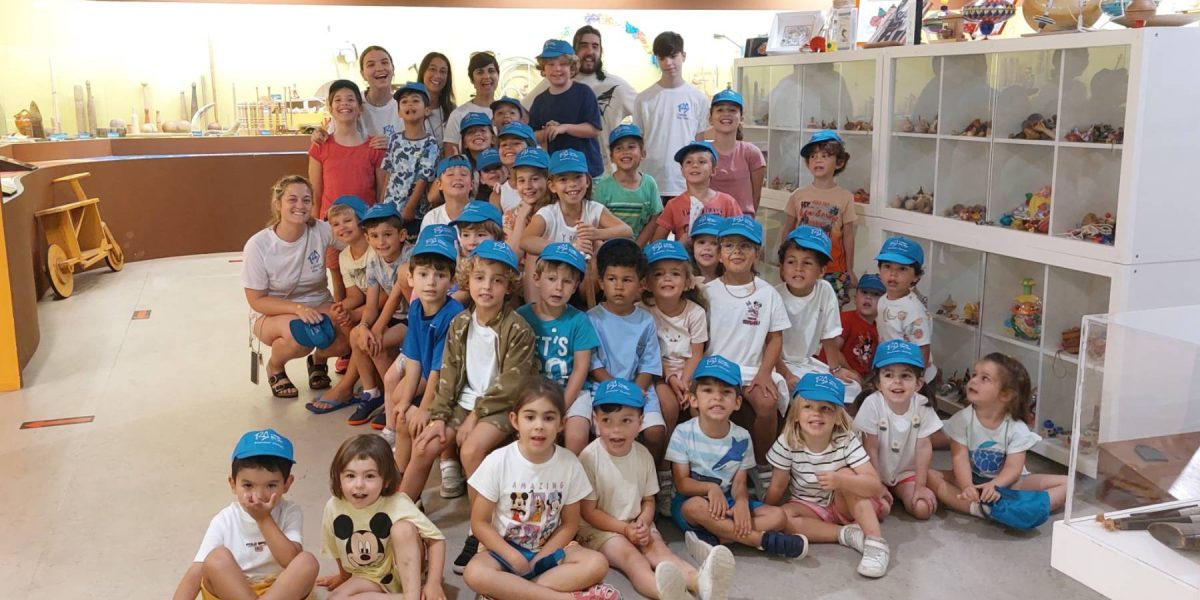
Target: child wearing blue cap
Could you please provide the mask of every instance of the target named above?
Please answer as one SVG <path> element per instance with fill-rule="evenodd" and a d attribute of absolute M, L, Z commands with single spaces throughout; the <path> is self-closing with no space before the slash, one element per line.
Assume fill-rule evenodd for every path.
<path fill-rule="evenodd" d="M 685 192 L 687 188 L 681 172 L 669 164 L 669 157 L 693 140 L 703 128 L 708 111 L 709 97 L 683 78 L 683 64 L 686 59 L 683 37 L 668 30 L 655 37 L 651 47 L 662 76 L 658 81 L 637 95 L 634 102 L 633 122 L 643 131 L 647 156 L 644 169 L 657 182 L 664 202 Z"/>
<path fill-rule="evenodd" d="M 532 129 L 523 122 L 515 122 L 507 125 L 499 130 L 497 148 L 501 164 L 505 167 L 507 177 L 499 189 L 500 209 L 505 212 L 515 209 L 519 206 L 521 198 L 514 184 L 516 159 L 521 152 L 531 147 L 536 147 L 536 140 Z"/>
<path fill-rule="evenodd" d="M 571 149 L 581 152 L 586 159 L 587 173 L 592 177 L 598 177 L 605 173 L 598 140 L 602 127 L 600 110 L 595 94 L 588 85 L 572 80 L 579 67 L 579 60 L 570 44 L 562 40 L 552 39 L 545 42 L 542 52 L 537 56 L 538 68 L 549 83 L 548 89 L 535 97 L 530 107 L 529 124 L 536 133 L 538 142 L 546 147 L 551 154 L 564 149 Z"/>
<path fill-rule="evenodd" d="M 842 334 L 837 341 L 847 366 L 865 379 L 870 375 L 872 358 L 879 339 L 876 323 L 878 301 L 887 290 L 877 274 L 865 274 L 859 278 L 855 294 L 855 303 L 853 308 L 841 312 L 840 318 Z M 828 360 L 823 350 L 817 357 L 828 364 Z"/>
<path fill-rule="evenodd" d="M 857 285 L 854 272 L 855 226 L 858 219 L 853 200 L 853 194 L 835 182 L 834 177 L 843 171 L 850 158 L 840 136 L 832 130 L 823 130 L 814 133 L 810 139 L 801 149 L 800 153 L 813 180 L 811 184 L 792 193 L 785 206 L 785 230 L 789 231 L 800 224 L 814 225 L 825 231 L 832 241 L 831 260 L 825 275 L 839 295 L 839 305 L 849 303 L 849 289 Z"/>
<path fill-rule="evenodd" d="M 882 481 L 892 495 L 900 499 L 906 511 L 919 520 L 927 520 L 936 511 L 937 501 L 929 475 L 933 452 L 932 434 L 942 429 L 942 423 L 927 398 L 918 392 L 922 385 L 924 366 L 919 347 L 903 340 L 891 340 L 880 345 L 875 353 L 871 381 L 876 391 L 865 398 L 855 418 L 855 426 L 862 434 L 863 444 Z"/>
<path fill-rule="evenodd" d="M 667 600 L 691 598 L 689 592 L 709 591 L 716 585 L 727 585 L 733 571 L 733 558 L 726 547 L 710 556 L 701 572 L 672 552 L 655 526 L 655 497 L 660 488 L 655 476 L 655 462 L 649 451 L 635 440 L 641 425 L 645 401 L 637 384 L 625 379 L 611 379 L 597 386 L 592 411 L 598 437 L 582 451 L 579 458 L 592 486 L 592 491 L 581 503 L 581 513 L 583 520 L 576 538 L 584 547 L 604 553 L 611 566 L 623 572 L 639 593 L 646 597 Z"/>
<path fill-rule="evenodd" d="M 391 134 L 386 154 L 381 167 L 389 176 L 384 195 L 384 201 L 391 202 L 401 214 L 401 218 L 410 234 L 415 234 L 421 219 L 427 211 L 426 193 L 433 179 L 440 152 L 440 143 L 425 130 L 425 122 L 430 112 L 428 91 L 422 83 L 409 82 L 394 93 L 403 128 Z"/>
<path fill-rule="evenodd" d="M 472 162 L 465 156 L 460 154 L 446 157 L 439 161 L 436 172 L 436 180 L 432 193 L 440 196 L 442 204 L 431 210 L 425 215 L 421 222 L 422 229 L 432 224 L 448 225 L 460 216 L 471 197 L 474 185 L 474 168 Z"/>
<path fill-rule="evenodd" d="M 524 123 L 527 119 L 523 106 L 519 100 L 515 98 L 507 96 L 504 96 L 492 102 L 490 106 L 492 110 L 492 119 L 494 128 L 498 132 L 511 123 L 518 122 Z"/>
<path fill-rule="evenodd" d="M 284 498 L 294 480 L 291 471 L 294 461 L 292 442 L 272 429 L 244 433 L 235 447 L 232 457 L 232 473 L 227 482 L 236 500 L 220 511 L 211 521 L 193 563 L 180 582 L 174 597 L 192 599 L 199 594 L 206 600 L 260 596 L 270 590 L 272 597 L 300 599 L 308 596 L 314 586 L 319 568 L 316 557 L 302 548 L 302 511 L 300 506 Z"/>
<path fill-rule="evenodd" d="M 690 228 L 701 215 L 716 214 L 725 217 L 733 217 L 743 215 L 737 201 L 731 195 L 711 189 L 711 182 L 717 159 L 717 152 L 709 141 L 689 142 L 675 153 L 675 160 L 679 163 L 686 185 L 685 192 L 670 199 L 657 219 L 653 240 L 665 239 L 670 235 L 685 245 L 690 244 Z"/>
<path fill-rule="evenodd" d="M 792 325 L 783 332 L 782 352 L 777 370 L 785 379 L 790 390 L 805 373 L 831 373 L 845 384 L 845 404 L 853 404 L 862 387 L 862 377 L 846 365 L 838 344 L 842 332 L 838 299 L 832 286 L 821 275 L 830 260 L 831 241 L 821 229 L 807 225 L 801 225 L 788 234 L 778 251 L 781 284 L 776 286 Z M 813 356 L 822 351 L 829 362 L 823 362 Z"/>
<path fill-rule="evenodd" d="M 608 145 L 615 171 L 595 180 L 594 195 L 597 202 L 607 207 L 618 218 L 629 225 L 639 246 L 646 246 L 654 232 L 653 222 L 662 211 L 663 207 L 657 184 L 653 178 L 638 169 L 646 156 L 641 131 L 636 125 L 622 124 L 611 132 Z"/>
<path fill-rule="evenodd" d="M 367 207 L 365 202 L 355 196 L 344 196 L 336 201 L 327 214 L 335 239 L 344 246 L 339 255 L 339 269 L 345 292 L 343 299 L 331 305 L 330 314 L 336 324 L 347 329 L 356 324 L 361 317 L 367 287 L 366 266 L 372 253 L 361 224 L 361 219 L 366 215 Z M 339 374 L 346 371 L 339 358 Z"/>
<path fill-rule="evenodd" d="M 877 325 L 880 343 L 895 339 L 901 339 L 920 346 L 925 367 L 925 383 L 933 383 L 938 371 L 931 358 L 931 348 L 933 324 L 924 299 L 919 295 L 916 286 L 923 274 L 924 252 L 918 242 L 902 236 L 896 236 L 886 240 L 876 258 L 882 281 L 886 291 L 877 304 Z"/>
<path fill-rule="evenodd" d="M 836 542 L 863 553 L 857 570 L 863 576 L 877 578 L 886 574 L 890 551 L 881 534 L 880 521 L 890 512 L 891 500 L 854 429 L 852 420 L 843 407 L 844 387 L 839 379 L 829 374 L 808 373 L 803 376 L 795 388 L 782 433 L 770 448 L 768 459 L 774 470 L 765 500 L 769 505 L 782 505 L 788 519 L 787 531 L 816 543 Z"/>
<path fill-rule="evenodd" d="M 693 224 L 690 234 L 690 252 L 695 269 L 702 282 L 707 283 L 719 277 L 720 257 L 718 235 L 724 227 L 725 218 L 715 214 L 701 215 Z"/>
<path fill-rule="evenodd" d="M 708 569 L 710 560 L 717 562 L 710 568 L 717 573 L 733 569 L 733 557 L 717 543 L 737 542 L 781 557 L 802 558 L 807 552 L 807 540 L 802 536 L 783 532 L 787 519 L 781 508 L 750 499 L 748 488 L 749 473 L 755 466 L 753 442 L 749 432 L 730 420 L 742 403 L 740 369 L 737 364 L 719 355 L 710 355 L 702 360 L 697 367 L 691 390 L 691 402 L 698 416 L 679 425 L 672 435 L 666 458 L 672 465 L 676 490 L 672 503 L 672 520 L 683 531 L 689 552 Z M 701 589 L 700 598 L 725 598 L 729 590 L 729 580 L 721 580 L 708 590 Z"/>
<path fill-rule="evenodd" d="M 766 168 L 765 156 L 755 144 L 742 140 L 743 97 L 737 92 L 726 88 L 713 96 L 708 117 L 713 137 L 712 141 L 718 155 L 716 167 L 711 182 L 712 188 L 730 195 L 736 199 L 743 213 L 752 217 L 756 215 L 760 201 Z"/>
<path fill-rule="evenodd" d="M 483 113 L 490 120 L 492 116 L 491 104 L 495 99 L 495 94 L 500 80 L 499 63 L 493 52 L 487 51 L 471 52 L 467 68 L 468 78 L 474 89 L 474 93 L 470 100 L 458 106 L 449 114 L 444 123 L 443 156 L 451 156 L 465 152 L 459 124 L 471 113 Z M 445 93 L 452 93 L 452 87 L 448 78 Z"/>
<path fill-rule="evenodd" d="M 522 306 L 516 310 L 529 324 L 535 335 L 535 350 L 540 360 L 542 375 L 563 387 L 566 406 L 568 411 L 581 394 L 588 394 L 583 388 L 590 369 L 592 352 L 600 345 L 597 334 L 586 314 L 568 303 L 585 276 L 587 265 L 585 256 L 571 245 L 559 242 L 546 245 L 537 261 L 533 275 L 533 282 L 537 290 L 537 301 Z"/>
<path fill-rule="evenodd" d="M 470 159 L 474 167 L 478 170 L 481 153 L 493 147 L 494 135 L 490 115 L 480 112 L 467 113 L 460 123 L 461 153 Z"/>

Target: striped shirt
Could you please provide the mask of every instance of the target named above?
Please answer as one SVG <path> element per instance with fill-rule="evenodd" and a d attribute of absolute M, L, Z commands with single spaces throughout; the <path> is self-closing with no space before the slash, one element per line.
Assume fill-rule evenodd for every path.
<path fill-rule="evenodd" d="M 680 424 L 672 434 L 665 457 L 668 462 L 689 465 L 690 477 L 699 481 L 718 484 L 725 493 L 729 493 L 734 477 L 738 471 L 750 469 L 755 466 L 753 446 L 748 431 L 732 422 L 729 431 L 724 437 L 717 439 L 711 438 L 701 430 L 698 417 Z"/>
<path fill-rule="evenodd" d="M 775 468 L 790 471 L 791 476 L 789 490 L 791 499 L 807 501 L 828 507 L 832 500 L 832 491 L 821 489 L 817 476 L 821 472 L 830 472 L 849 467 L 854 469 L 869 463 L 869 458 L 858 437 L 853 434 L 844 434 L 833 439 L 830 446 L 819 452 L 815 452 L 805 449 L 792 449 L 788 446 L 785 433 L 779 437 L 769 450 L 767 460 Z"/>

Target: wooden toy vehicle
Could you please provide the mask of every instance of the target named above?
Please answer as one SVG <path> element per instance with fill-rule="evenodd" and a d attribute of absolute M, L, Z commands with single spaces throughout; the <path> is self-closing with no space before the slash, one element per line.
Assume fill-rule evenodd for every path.
<path fill-rule="evenodd" d="M 45 259 L 49 278 L 54 294 L 60 299 L 69 297 L 73 293 L 74 271 L 76 264 L 86 269 L 103 259 L 112 271 L 120 271 L 124 264 L 125 256 L 106 224 L 101 219 L 98 206 L 100 198 L 87 198 L 79 180 L 91 175 L 85 172 L 53 179 L 53 183 L 69 183 L 78 201 L 39 211 L 34 214 L 41 221 L 48 243 Z"/>

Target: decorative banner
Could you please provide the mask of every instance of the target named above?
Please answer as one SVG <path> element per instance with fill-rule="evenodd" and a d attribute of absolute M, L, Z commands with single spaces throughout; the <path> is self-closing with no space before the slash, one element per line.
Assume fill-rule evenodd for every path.
<path fill-rule="evenodd" d="M 595 26 L 619 27 L 623 23 L 624 32 L 641 43 L 643 49 L 649 56 L 652 65 L 657 66 L 657 60 L 653 53 L 651 45 L 645 33 L 636 26 L 627 21 L 620 22 L 609 15 L 602 13 L 587 13 L 584 17 L 585 23 Z M 566 38 L 572 35 L 568 28 L 564 28 L 562 37 Z"/>

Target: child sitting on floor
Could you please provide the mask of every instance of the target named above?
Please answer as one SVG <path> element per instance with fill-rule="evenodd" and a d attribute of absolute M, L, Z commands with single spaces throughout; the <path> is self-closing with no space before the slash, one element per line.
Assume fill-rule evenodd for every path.
<path fill-rule="evenodd" d="M 878 275 L 866 274 L 859 278 L 855 296 L 855 308 L 841 312 L 840 318 L 842 331 L 837 343 L 847 365 L 865 379 L 870 375 L 873 356 L 879 340 L 879 335 L 876 326 L 877 303 L 886 290 Z M 823 349 L 817 358 L 829 365 Z"/>

